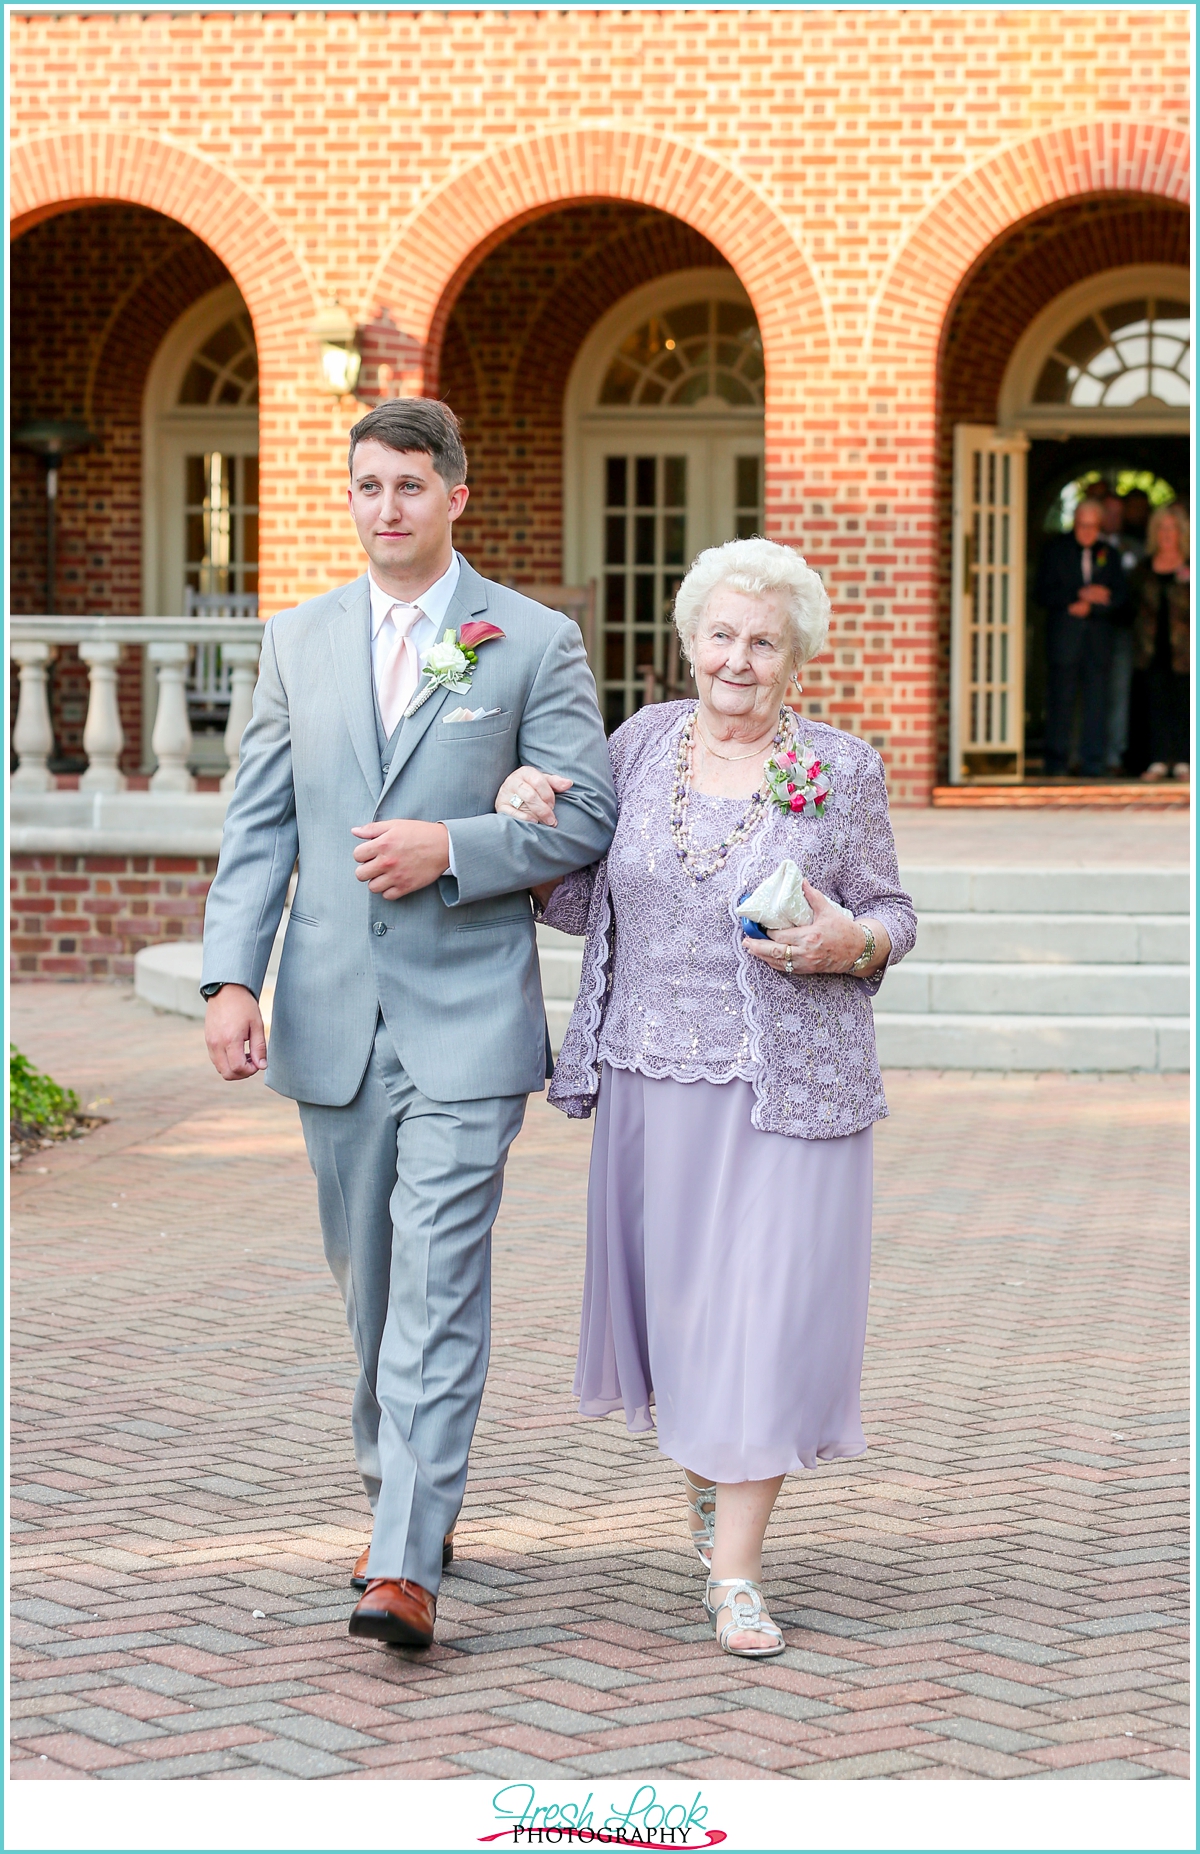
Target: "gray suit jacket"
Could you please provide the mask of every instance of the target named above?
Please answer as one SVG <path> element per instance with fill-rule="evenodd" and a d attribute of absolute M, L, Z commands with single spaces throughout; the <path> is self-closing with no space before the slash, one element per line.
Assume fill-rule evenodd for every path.
<path fill-rule="evenodd" d="M 575 622 L 477 574 L 462 558 L 446 628 L 486 615 L 506 635 L 481 646 L 469 696 L 439 689 L 402 725 L 386 769 L 378 745 L 374 708 L 367 576 L 276 615 L 264 628 L 259 679 L 205 918 L 203 982 L 236 982 L 259 994 L 297 855 L 300 871 L 276 985 L 266 1080 L 272 1089 L 305 1102 L 341 1106 L 355 1097 L 368 1061 L 380 1008 L 411 1080 L 433 1100 L 478 1099 L 540 1090 L 545 1076 L 545 1025 L 529 887 L 593 862 L 608 849 L 617 816 L 606 742 L 581 636 Z M 395 902 L 384 901 L 356 879 L 351 826 L 393 816 L 448 824 L 457 874 Z M 501 781 L 522 762 L 569 776 L 575 785 L 557 804 L 556 830 L 497 815 L 492 806 Z M 501 711 L 472 722 L 447 724 L 442 717 L 461 705 Z"/>

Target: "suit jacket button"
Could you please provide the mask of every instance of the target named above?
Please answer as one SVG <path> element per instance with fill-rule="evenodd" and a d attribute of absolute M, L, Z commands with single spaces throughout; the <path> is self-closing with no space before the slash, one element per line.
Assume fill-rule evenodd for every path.
<path fill-rule="evenodd" d="M 376 921 L 373 925 L 373 929 L 376 935 L 384 935 L 388 931 L 386 923 L 382 921 Z"/>

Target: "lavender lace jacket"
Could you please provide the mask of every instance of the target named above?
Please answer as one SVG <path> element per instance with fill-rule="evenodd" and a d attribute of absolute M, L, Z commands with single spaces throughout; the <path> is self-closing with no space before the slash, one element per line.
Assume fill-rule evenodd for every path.
<path fill-rule="evenodd" d="M 816 721 L 805 722 L 802 735 L 833 768 L 833 788 L 822 817 L 785 815 L 772 805 L 767 820 L 730 855 L 724 870 L 694 888 L 682 872 L 670 837 L 669 798 L 680 731 L 694 703 L 680 702 L 643 707 L 609 741 L 615 791 L 632 830 L 618 831 L 607 858 L 564 879 L 541 916 L 553 928 L 585 937 L 580 990 L 549 1090 L 549 1099 L 571 1117 L 588 1117 L 595 1106 L 602 1063 L 683 1081 L 748 1079 L 757 1096 L 751 1120 L 758 1129 L 806 1139 L 829 1139 L 858 1131 L 888 1114 L 876 1054 L 871 1001 L 884 974 L 865 979 L 840 974 L 780 975 L 743 948 L 736 903 L 786 856 L 799 864 L 810 883 L 855 913 L 882 921 L 891 939 L 890 966 L 914 945 L 916 921 L 911 898 L 901 889 L 880 757 L 866 742 Z M 689 956 L 708 972 L 691 985 L 694 1026 L 689 1038 L 677 980 Z M 716 828 L 693 799 L 693 841 L 720 841 L 726 825 Z"/>

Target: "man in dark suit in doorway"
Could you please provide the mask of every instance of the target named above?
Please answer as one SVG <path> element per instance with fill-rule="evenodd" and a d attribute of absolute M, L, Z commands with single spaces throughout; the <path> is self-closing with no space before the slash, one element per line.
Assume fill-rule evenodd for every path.
<path fill-rule="evenodd" d="M 1108 690 L 1112 649 L 1112 627 L 1107 614 L 1124 600 L 1125 584 L 1118 551 L 1103 537 L 1104 505 L 1090 498 L 1078 504 L 1072 533 L 1049 540 L 1040 563 L 1034 596 L 1047 612 L 1047 691 L 1044 771 L 1051 777 L 1068 773 L 1076 693 L 1082 691 L 1081 761 L 1084 777 L 1104 777 L 1106 768 Z"/>

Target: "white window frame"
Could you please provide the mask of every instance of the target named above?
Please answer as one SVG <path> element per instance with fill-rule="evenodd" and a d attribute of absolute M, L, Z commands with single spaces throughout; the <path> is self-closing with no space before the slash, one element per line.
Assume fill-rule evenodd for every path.
<path fill-rule="evenodd" d="M 667 274 L 625 295 L 598 321 L 582 343 L 570 373 L 564 398 L 563 463 L 563 544 L 564 580 L 579 584 L 595 576 L 594 541 L 588 530 L 589 511 L 594 511 L 594 461 L 605 442 L 616 448 L 630 448 L 638 441 L 633 434 L 643 426 L 646 449 L 660 451 L 698 439 L 727 438 L 761 453 L 764 442 L 764 416 L 761 408 L 694 411 L 686 407 L 601 407 L 598 398 L 607 369 L 620 343 L 651 316 L 696 300 L 727 301 L 753 305 L 734 272 L 718 267 L 696 267 Z"/>
<path fill-rule="evenodd" d="M 162 340 L 149 368 L 142 403 L 142 615 L 149 617 L 185 617 L 183 584 L 185 555 L 183 457 L 189 452 L 221 451 L 233 455 L 259 454 L 259 407 L 179 406 L 178 399 L 185 373 L 198 349 L 233 316 L 249 312 L 237 286 L 228 282 L 198 299 L 176 320 Z M 153 666 L 146 659 L 142 668 L 142 767 L 151 771 L 155 763 L 151 740 L 156 715 L 158 686 Z M 199 735 L 191 764 L 204 772 L 223 770 L 226 762 L 219 736 Z"/>
<path fill-rule="evenodd" d="M 1061 338 L 1092 312 L 1144 295 L 1191 302 L 1190 276 L 1186 268 L 1168 265 L 1124 266 L 1095 274 L 1058 296 L 1032 321 L 1016 345 L 1005 372 L 998 400 L 998 427 L 1006 432 L 1022 431 L 1030 437 L 1064 437 L 1076 435 L 1129 435 L 1186 434 L 1190 429 L 1190 410 L 1184 406 L 1155 412 L 1135 408 L 1085 407 L 1036 403 L 1033 396 L 1045 362 Z"/>
<path fill-rule="evenodd" d="M 203 296 L 178 318 L 162 341 L 149 370 L 143 398 L 142 431 L 142 615 L 147 616 L 181 616 L 182 612 L 182 531 L 174 543 L 164 528 L 169 515 L 168 500 L 176 493 L 166 485 L 174 459 L 187 444 L 196 450 L 225 450 L 231 454 L 254 455 L 258 454 L 259 408 L 180 407 L 177 402 L 184 375 L 199 346 L 235 315 L 249 312 L 235 284 L 223 285 Z"/>

